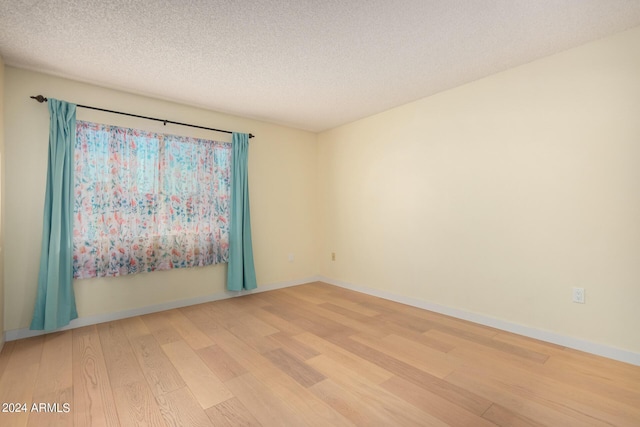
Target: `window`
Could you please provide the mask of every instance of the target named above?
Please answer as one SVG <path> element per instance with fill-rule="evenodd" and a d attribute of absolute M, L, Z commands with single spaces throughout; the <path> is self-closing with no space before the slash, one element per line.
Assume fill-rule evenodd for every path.
<path fill-rule="evenodd" d="M 148 132 L 87 122 L 78 121 L 75 154 L 75 192 L 73 240 L 74 248 L 73 271 L 75 278 L 115 276 L 158 270 L 209 265 L 228 261 L 231 144 L 227 143 Z"/>

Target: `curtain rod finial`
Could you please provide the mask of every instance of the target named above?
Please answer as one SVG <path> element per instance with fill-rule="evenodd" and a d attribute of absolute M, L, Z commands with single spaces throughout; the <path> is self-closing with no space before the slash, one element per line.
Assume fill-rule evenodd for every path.
<path fill-rule="evenodd" d="M 37 95 L 39 96 L 31 96 L 30 98 L 37 100 L 40 103 L 47 102 L 48 100 L 47 98 L 41 95 Z"/>

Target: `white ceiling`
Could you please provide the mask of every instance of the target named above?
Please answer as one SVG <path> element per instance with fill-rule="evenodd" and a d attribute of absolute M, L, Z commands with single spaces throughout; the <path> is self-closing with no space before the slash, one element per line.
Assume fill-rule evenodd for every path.
<path fill-rule="evenodd" d="M 620 31 L 640 25 L 640 0 L 231 0 L 156 0 L 134 1 L 100 0 L 0 0 L 0 52 L 6 64 L 193 105 L 313 131 L 325 130 Z"/>

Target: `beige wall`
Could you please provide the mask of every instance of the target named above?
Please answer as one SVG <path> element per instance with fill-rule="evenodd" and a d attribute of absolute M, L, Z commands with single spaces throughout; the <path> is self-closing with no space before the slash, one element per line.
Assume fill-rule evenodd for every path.
<path fill-rule="evenodd" d="M 47 107 L 28 98 L 38 94 L 73 102 L 214 127 L 254 133 L 250 148 L 250 186 L 255 260 L 259 286 L 304 279 L 317 274 L 316 232 L 317 228 L 317 138 L 315 134 L 248 119 L 231 116 L 90 85 L 14 68 L 8 66 L 5 71 L 6 177 L 5 241 L 6 253 L 5 261 L 6 331 L 28 327 L 31 319 L 36 289 L 47 161 L 48 115 Z M 226 264 L 210 267 L 157 272 L 130 276 L 76 281 L 74 285 L 80 317 L 109 313 L 220 293 L 224 290 L 226 268 Z M 197 130 L 136 119 L 78 108 L 77 118 L 164 132 L 182 134 L 229 141 L 230 135 Z M 294 262 L 288 262 L 288 253 L 295 254 Z"/>
<path fill-rule="evenodd" d="M 319 134 L 320 274 L 333 279 L 418 299 L 522 325 L 640 353 L 640 309 L 640 43 L 640 27 L 467 85 Z M 571 303 L 571 287 L 585 287 L 587 304 Z M 330 252 L 336 251 L 336 261 L 330 261 Z"/>
<path fill-rule="evenodd" d="M 5 66 L 2 58 L 0 55 L 0 349 L 2 349 L 5 337 L 4 307 L 4 247 L 4 196 L 5 198 L 4 184 L 5 180 L 4 175 L 4 131 L 4 74 Z"/>

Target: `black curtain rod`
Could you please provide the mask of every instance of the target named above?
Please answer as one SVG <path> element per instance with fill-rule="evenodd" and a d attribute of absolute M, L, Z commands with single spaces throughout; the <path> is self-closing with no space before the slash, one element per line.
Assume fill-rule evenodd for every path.
<path fill-rule="evenodd" d="M 76 104 L 77 107 L 85 108 L 100 111 L 123 115 L 128 116 L 150 120 L 161 122 L 166 126 L 167 123 L 190 127 L 213 131 L 231 134 L 234 133 L 231 131 L 218 129 L 201 126 L 168 120 L 134 114 L 112 110 L 105 109 L 86 105 Z M 29 97 L 36 100 L 40 103 L 47 102 L 49 99 L 41 95 L 36 96 Z M 255 136 L 253 134 L 249 134 L 249 138 L 253 138 Z"/>

